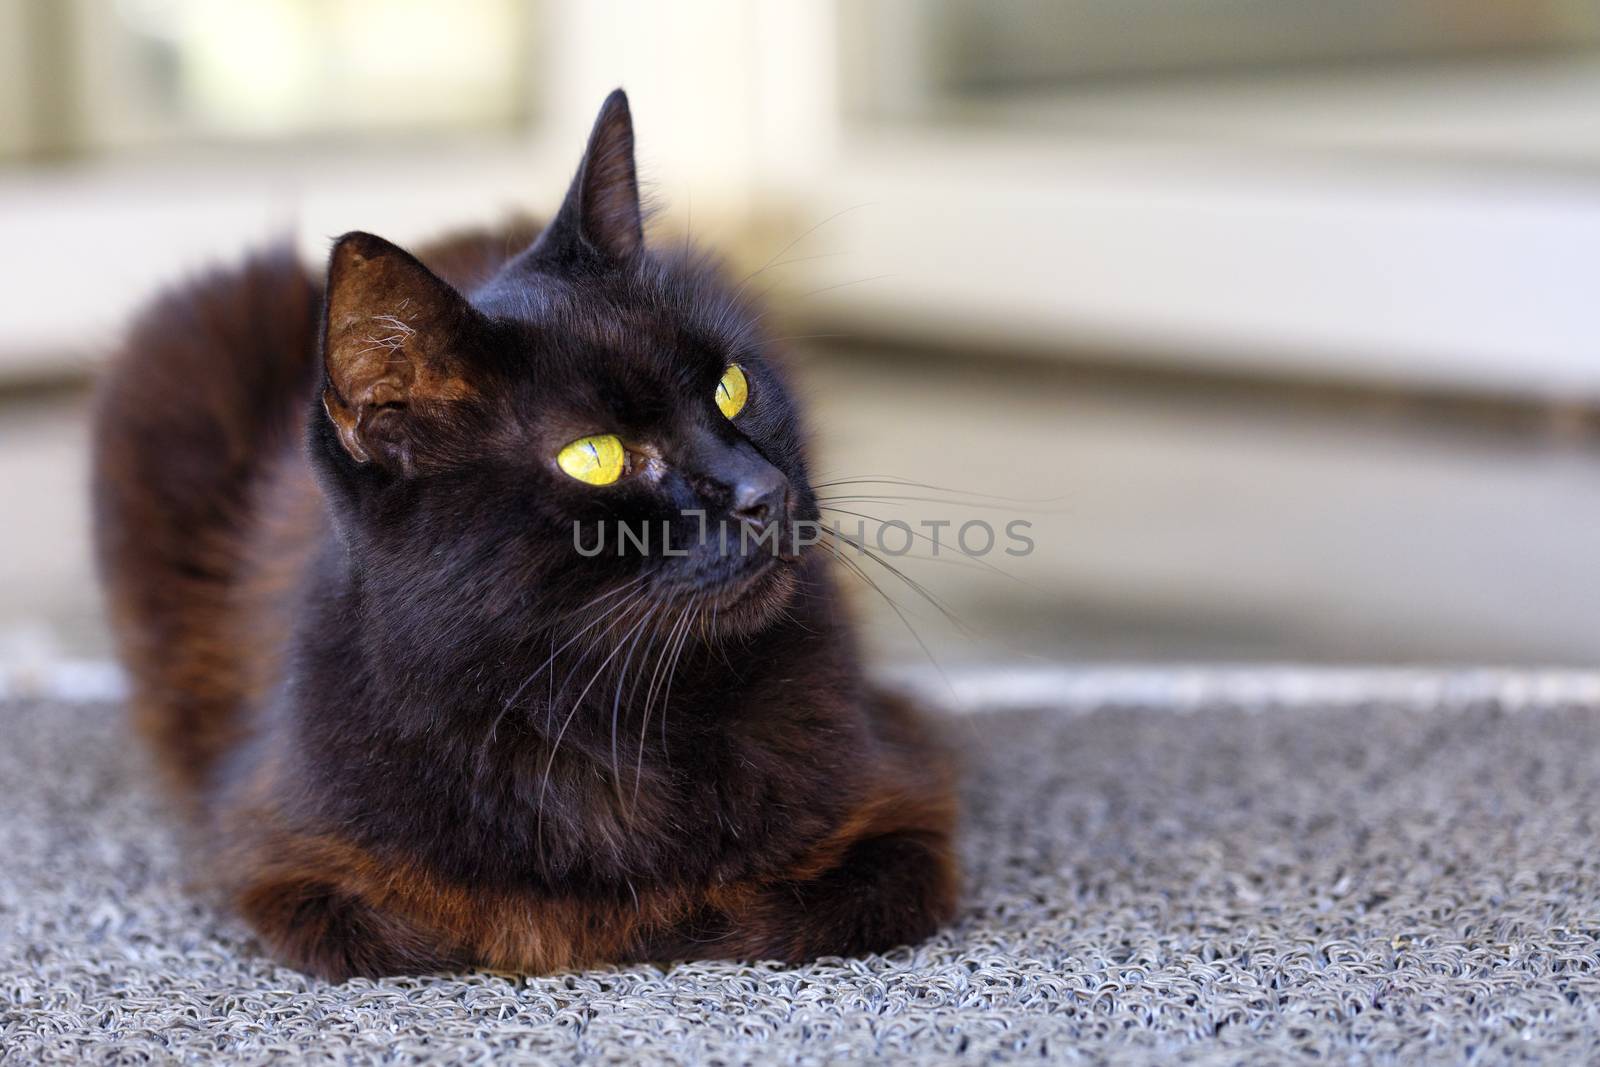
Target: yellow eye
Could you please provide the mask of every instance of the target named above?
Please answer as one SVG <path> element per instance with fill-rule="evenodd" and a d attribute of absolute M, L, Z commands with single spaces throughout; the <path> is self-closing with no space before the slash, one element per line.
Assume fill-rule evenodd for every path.
<path fill-rule="evenodd" d="M 736 364 L 729 364 L 718 384 L 715 396 L 717 405 L 726 418 L 733 419 L 744 407 L 748 398 L 748 384 L 742 369 Z"/>
<path fill-rule="evenodd" d="M 567 445 L 558 453 L 557 462 L 563 471 L 575 479 L 594 485 L 606 485 L 617 481 L 623 473 L 626 465 L 626 451 L 618 437 L 609 433 L 581 438 Z"/>

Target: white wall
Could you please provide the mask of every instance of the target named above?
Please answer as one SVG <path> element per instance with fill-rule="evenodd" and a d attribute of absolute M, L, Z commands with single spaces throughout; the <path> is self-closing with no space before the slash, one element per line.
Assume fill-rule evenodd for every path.
<path fill-rule="evenodd" d="M 1421 70 L 1374 86 L 1366 76 L 1155 91 L 1109 89 L 968 113 L 960 123 L 871 127 L 848 121 L 839 43 L 913 66 L 928 59 L 908 29 L 877 43 L 838 4 L 724 0 L 550 0 L 544 11 L 538 95 L 547 119 L 524 138 L 400 150 L 182 156 L 0 174 L 0 284 L 16 296 L 0 317 L 0 376 L 96 358 L 131 308 L 155 285 L 272 234 L 292 233 L 312 258 L 333 234 L 362 226 L 404 241 L 513 210 L 549 210 L 573 165 L 599 99 L 620 83 L 634 100 L 643 173 L 665 209 L 660 231 L 735 246 L 757 264 L 799 238 L 769 278 L 795 299 L 795 317 L 988 348 L 1011 344 L 1124 358 L 1581 399 L 1600 399 L 1600 318 L 1591 299 L 1600 231 L 1600 65 L 1459 68 L 1443 74 Z M 915 69 L 895 77 L 915 91 Z M 896 9 L 913 25 L 920 8 Z"/>

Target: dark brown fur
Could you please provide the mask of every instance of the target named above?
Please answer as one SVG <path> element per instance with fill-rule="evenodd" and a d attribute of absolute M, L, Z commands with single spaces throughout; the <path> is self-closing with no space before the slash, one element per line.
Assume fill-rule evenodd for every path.
<path fill-rule="evenodd" d="M 793 407 L 740 308 L 701 265 L 657 262 L 641 245 L 626 102 L 609 100 L 567 203 L 530 252 L 531 227 L 472 235 L 422 250 L 417 262 L 373 237 L 347 237 L 335 251 L 331 297 L 282 249 L 172 292 L 142 316 L 102 387 L 93 452 L 97 543 L 113 626 L 132 681 L 134 714 L 204 831 L 206 872 L 284 962 L 332 978 L 481 967 L 538 973 L 604 962 L 689 957 L 804 959 L 879 950 L 925 937 L 952 913 L 958 885 L 949 847 L 954 808 L 945 757 L 908 706 L 865 689 L 822 553 L 794 548 L 750 584 L 701 560 L 694 581 L 655 573 L 665 614 L 690 593 L 721 604 L 721 613 L 681 609 L 684 655 L 655 721 L 613 668 L 597 700 L 527 685 L 576 606 L 633 573 L 587 572 L 539 535 L 587 507 L 659 506 L 642 486 L 602 496 L 549 472 L 546 438 L 588 403 L 584 375 L 550 353 L 565 345 L 614 363 L 654 344 L 653 362 L 611 367 L 622 381 L 684 382 L 686 402 L 710 395 L 700 377 L 736 357 L 759 376 L 762 403 L 737 434 L 708 414 L 680 426 L 670 404 L 653 414 L 668 461 L 689 433 L 711 466 L 660 484 L 709 507 L 731 506 L 716 463 L 768 463 L 785 471 L 797 514 L 812 507 Z M 361 346 L 363 315 L 403 292 L 411 335 L 376 354 Z M 554 324 L 526 293 L 558 283 L 577 300 L 606 291 L 609 304 Z M 670 649 L 641 614 L 646 660 Z M 677 367 L 678 353 L 705 348 L 705 370 Z"/>

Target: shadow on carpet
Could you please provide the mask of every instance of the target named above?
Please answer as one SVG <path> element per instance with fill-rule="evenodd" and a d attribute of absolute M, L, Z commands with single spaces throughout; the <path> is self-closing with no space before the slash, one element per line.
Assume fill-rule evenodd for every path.
<path fill-rule="evenodd" d="M 1440 699 L 1381 704 L 1264 698 L 1257 687 L 1248 706 L 1221 693 L 1180 710 L 1153 702 L 978 713 L 949 720 L 969 760 L 964 843 L 969 890 L 958 923 L 930 942 L 877 957 L 790 968 L 716 963 L 600 970 L 541 979 L 478 974 L 328 985 L 271 964 L 241 925 L 186 894 L 169 819 L 115 705 L 10 700 L 0 709 L 0 1057 L 7 1062 L 163 1062 L 225 1058 L 237 1062 L 542 1062 L 825 1063 L 854 1058 L 980 1062 L 1224 1063 L 1263 1059 L 1459 1062 L 1600 1062 L 1600 709 L 1557 700 Z"/>

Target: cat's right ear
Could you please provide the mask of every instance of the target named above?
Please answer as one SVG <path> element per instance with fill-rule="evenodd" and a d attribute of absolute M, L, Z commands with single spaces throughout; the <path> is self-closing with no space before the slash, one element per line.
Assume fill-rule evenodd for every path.
<path fill-rule="evenodd" d="M 475 394 L 460 358 L 458 339 L 475 312 L 458 293 L 407 252 L 372 234 L 356 232 L 341 236 L 331 252 L 327 287 L 323 346 L 326 380 L 321 400 L 344 449 L 357 462 L 379 461 L 406 471 L 412 468 L 415 422 Z"/>
<path fill-rule="evenodd" d="M 558 212 L 535 243 L 531 252 L 535 257 L 560 258 L 581 247 L 614 260 L 627 260 L 643 249 L 643 216 L 635 164 L 634 133 L 628 96 L 620 88 L 613 91 L 602 104 L 575 177 Z"/>

